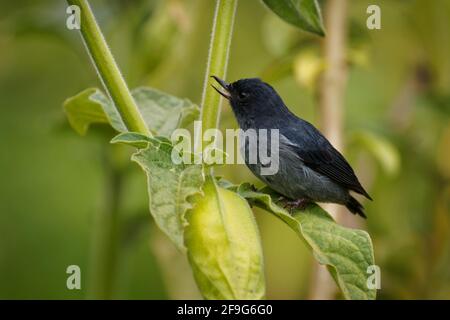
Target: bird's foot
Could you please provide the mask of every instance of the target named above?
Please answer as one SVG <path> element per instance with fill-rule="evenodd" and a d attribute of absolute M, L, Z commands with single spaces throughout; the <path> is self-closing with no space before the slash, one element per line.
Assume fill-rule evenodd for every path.
<path fill-rule="evenodd" d="M 292 214 L 295 209 L 297 209 L 301 211 L 305 210 L 306 208 L 311 202 L 309 199 L 302 198 L 296 200 L 285 202 L 284 206 L 283 207 L 289 211 Z"/>

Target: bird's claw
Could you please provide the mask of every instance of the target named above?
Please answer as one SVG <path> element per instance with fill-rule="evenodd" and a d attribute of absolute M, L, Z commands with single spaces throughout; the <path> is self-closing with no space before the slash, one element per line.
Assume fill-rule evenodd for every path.
<path fill-rule="evenodd" d="M 293 212 L 293 210 L 297 209 L 301 211 L 305 210 L 306 208 L 311 202 L 310 200 L 302 198 L 303 199 L 297 199 L 292 201 L 288 201 L 284 204 L 283 208 L 288 210 L 291 215 Z"/>

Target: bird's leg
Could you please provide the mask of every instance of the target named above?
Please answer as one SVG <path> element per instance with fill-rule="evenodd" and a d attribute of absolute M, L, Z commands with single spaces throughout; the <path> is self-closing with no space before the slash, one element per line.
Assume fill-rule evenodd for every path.
<path fill-rule="evenodd" d="M 298 209 L 302 211 L 306 209 L 306 208 L 311 202 L 310 200 L 305 198 L 300 198 L 302 199 L 298 199 L 291 201 L 289 201 L 285 203 L 284 208 L 287 209 L 291 214 L 294 209 Z"/>

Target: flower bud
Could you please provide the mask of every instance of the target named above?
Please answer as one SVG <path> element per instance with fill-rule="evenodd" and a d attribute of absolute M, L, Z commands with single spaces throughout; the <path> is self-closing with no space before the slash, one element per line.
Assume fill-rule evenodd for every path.
<path fill-rule="evenodd" d="M 235 192 L 219 187 L 210 176 L 204 184 L 204 195 L 198 197 L 194 208 L 187 215 L 188 225 L 185 230 L 185 242 L 188 252 L 188 257 L 198 286 L 203 296 L 207 299 L 262 299 L 265 294 L 265 286 L 262 249 L 258 229 L 252 212 L 246 200 Z"/>

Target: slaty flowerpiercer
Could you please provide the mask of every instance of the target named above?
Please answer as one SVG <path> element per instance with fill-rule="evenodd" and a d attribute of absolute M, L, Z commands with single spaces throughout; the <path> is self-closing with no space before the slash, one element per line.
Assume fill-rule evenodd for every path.
<path fill-rule="evenodd" d="M 353 213 L 365 217 L 363 206 L 350 194 L 350 190 L 360 194 L 372 200 L 369 194 L 365 191 L 348 162 L 313 125 L 293 114 L 287 107 L 276 91 L 268 84 L 256 78 L 242 79 L 232 83 L 228 83 L 215 76 L 211 76 L 222 86 L 221 90 L 213 86 L 220 94 L 228 100 L 239 125 L 242 130 L 278 129 L 279 135 L 279 170 L 273 175 L 260 175 L 262 163 L 248 163 L 248 156 L 244 155 L 244 160 L 251 171 L 271 188 L 289 200 L 288 205 L 303 208 L 308 202 L 316 202 L 335 203 L 344 205 Z"/>

